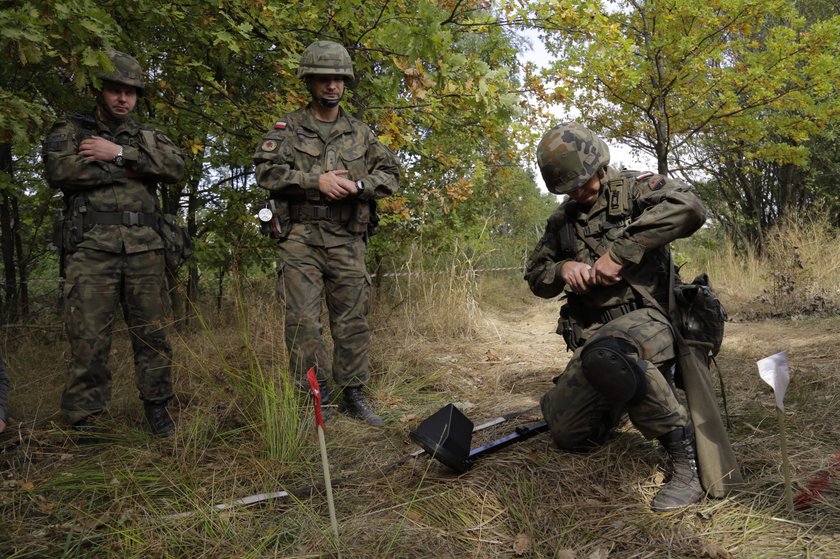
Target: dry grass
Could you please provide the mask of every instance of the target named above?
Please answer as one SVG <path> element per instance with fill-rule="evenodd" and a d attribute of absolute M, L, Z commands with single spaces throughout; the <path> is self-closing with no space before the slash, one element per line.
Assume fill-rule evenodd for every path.
<path fill-rule="evenodd" d="M 447 274 L 388 278 L 375 303 L 372 396 L 388 423 L 385 429 L 370 428 L 339 414 L 326 427 L 343 558 L 716 558 L 840 558 L 840 471 L 807 511 L 786 512 L 773 401 L 756 372 L 755 359 L 787 349 L 794 377 L 787 397 L 789 446 L 796 492 L 830 464 L 833 453 L 840 451 L 840 395 L 837 356 L 840 352 L 840 319 L 832 317 L 731 323 L 718 362 L 725 376 L 732 427 L 730 435 L 747 481 L 743 491 L 678 513 L 654 514 L 648 505 L 662 479 L 663 453 L 626 424 L 609 443 L 588 455 L 560 452 L 543 435 L 480 460 L 460 477 L 427 457 L 407 458 L 416 450 L 407 433 L 443 404 L 455 401 L 476 424 L 511 410 L 532 408 L 568 359 L 555 330 L 558 303 L 533 299 L 517 274 L 474 276 L 463 259 Z M 165 441 L 147 435 L 131 378 L 131 358 L 125 333 L 120 331 L 114 344 L 115 396 L 107 423 L 113 435 L 98 451 L 78 448 L 55 414 L 63 377 L 65 344 L 58 325 L 7 334 L 6 355 L 12 374 L 11 427 L 0 441 L 0 557 L 336 557 L 323 491 L 309 489 L 322 481 L 317 444 L 305 399 L 293 398 L 283 409 L 296 420 L 283 426 L 267 412 L 259 387 L 271 386 L 283 394 L 291 389 L 276 381 L 284 367 L 281 320 L 267 283 L 243 287 L 244 306 L 231 300 L 221 315 L 204 314 L 205 327 L 175 335 L 178 433 Z M 752 272 L 716 251 L 720 266 L 712 279 L 727 299 L 760 297 L 762 270 L 757 262 Z M 212 506 L 257 493 L 299 489 L 290 496 L 215 512 Z M 518 423 L 540 419 L 533 410 L 513 422 L 475 434 L 474 446 L 506 434 Z M 269 426 L 289 432 L 285 444 L 268 437 Z M 290 444 L 292 452 L 282 459 L 271 449 Z"/>

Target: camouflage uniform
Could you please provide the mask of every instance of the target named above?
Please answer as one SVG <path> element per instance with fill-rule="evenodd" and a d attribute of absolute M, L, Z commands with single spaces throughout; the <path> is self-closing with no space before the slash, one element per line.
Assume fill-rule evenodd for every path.
<path fill-rule="evenodd" d="M 563 332 L 569 347 L 575 351 L 564 372 L 555 379 L 555 386 L 542 397 L 541 406 L 555 442 L 560 448 L 580 450 L 602 442 L 626 410 L 634 425 L 649 439 L 688 425 L 688 416 L 670 384 L 674 352 L 674 340 L 669 320 L 642 300 L 625 280 L 610 286 L 595 286 L 583 294 L 574 294 L 561 278 L 560 269 L 564 262 L 571 260 L 593 265 L 600 255 L 584 241 L 585 236 L 624 267 L 621 273 L 646 289 L 662 304 L 667 305 L 667 290 L 670 271 L 668 243 L 677 238 L 688 236 L 701 226 L 705 217 L 705 209 L 687 184 L 650 173 L 637 176 L 606 167 L 598 198 L 589 209 L 578 208 L 575 201 L 564 202 L 548 220 L 546 231 L 528 260 L 525 277 L 533 293 L 546 299 L 565 293 L 566 299 L 557 333 Z M 627 341 L 636 349 L 629 356 L 643 364 L 646 390 L 641 400 L 621 403 L 609 400 L 584 377 L 581 366 L 581 354 L 589 345 L 608 336 Z"/>
<path fill-rule="evenodd" d="M 365 267 L 365 234 L 371 213 L 371 201 L 390 195 L 398 188 L 399 164 L 394 154 L 379 142 L 368 126 L 342 111 L 326 138 L 322 135 L 321 126 L 308 107 L 285 115 L 264 137 L 254 157 L 258 185 L 270 191 L 271 197 L 283 203 L 284 217 L 290 224 L 278 246 L 279 252 L 278 288 L 285 305 L 285 339 L 291 358 L 291 367 L 302 387 L 306 386 L 305 371 L 312 366 L 316 366 L 319 382 L 324 383 L 330 375 L 325 342 L 322 336 L 321 313 L 321 295 L 325 292 L 333 341 L 332 375 L 338 387 L 361 386 L 368 382 L 370 334 L 366 316 L 369 310 L 371 281 Z M 363 182 L 363 190 L 356 196 L 339 201 L 329 201 L 319 192 L 318 175 L 335 170 L 349 170 L 348 179 Z"/>
<path fill-rule="evenodd" d="M 61 401 L 62 409 L 72 424 L 104 409 L 110 398 L 111 374 L 108 363 L 117 304 L 121 304 L 132 342 L 137 386 L 145 402 L 165 402 L 172 396 L 171 371 L 171 349 L 165 325 L 163 243 L 156 229 L 159 214 L 156 193 L 158 182 L 176 182 L 183 172 L 184 160 L 179 150 L 161 131 L 126 119 L 118 124 L 101 121 L 95 111 L 77 114 L 56 124 L 47 137 L 44 151 L 46 178 L 50 185 L 62 191 L 65 203 L 62 243 L 65 256 L 65 325 L 70 344 L 71 360 L 69 374 Z M 88 160 L 77 153 L 81 141 L 95 134 L 123 146 L 124 163 Z"/>

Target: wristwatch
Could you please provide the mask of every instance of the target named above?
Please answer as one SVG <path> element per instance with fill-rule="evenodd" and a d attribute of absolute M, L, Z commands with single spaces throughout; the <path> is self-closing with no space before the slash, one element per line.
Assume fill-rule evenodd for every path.
<path fill-rule="evenodd" d="M 362 193 L 363 192 L 365 188 L 364 184 L 362 180 L 357 180 L 356 183 L 357 192 L 360 193 Z"/>
<path fill-rule="evenodd" d="M 123 146 L 120 146 L 118 153 L 114 156 L 113 162 L 118 166 L 123 166 L 124 162 L 124 155 Z"/>

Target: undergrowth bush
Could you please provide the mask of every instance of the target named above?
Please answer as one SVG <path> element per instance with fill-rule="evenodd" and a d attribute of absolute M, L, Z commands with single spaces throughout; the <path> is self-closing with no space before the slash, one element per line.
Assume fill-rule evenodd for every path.
<path fill-rule="evenodd" d="M 682 279 L 689 282 L 698 272 L 705 271 L 710 274 L 714 289 L 718 292 L 730 315 L 745 319 L 755 319 L 767 317 L 785 317 L 815 314 L 831 314 L 840 311 L 840 240 L 837 236 L 837 231 L 824 216 L 794 217 L 787 219 L 767 233 L 767 245 L 761 255 L 752 250 L 737 251 L 732 243 L 716 235 L 715 229 L 703 229 L 691 238 L 675 243 L 675 261 L 681 266 Z"/>

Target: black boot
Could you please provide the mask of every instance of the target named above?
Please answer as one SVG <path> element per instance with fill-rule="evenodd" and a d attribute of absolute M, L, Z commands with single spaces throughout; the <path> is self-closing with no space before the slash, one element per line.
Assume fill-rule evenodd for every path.
<path fill-rule="evenodd" d="M 344 389 L 343 410 L 349 416 L 362 420 L 371 425 L 379 427 L 384 425 L 384 421 L 376 414 L 367 401 L 364 395 L 362 387 L 348 387 Z"/>
<path fill-rule="evenodd" d="M 333 408 L 330 404 L 329 399 L 329 388 L 326 381 L 319 381 L 318 383 L 320 395 L 320 401 L 322 413 L 322 417 L 325 422 L 331 419 L 333 415 Z"/>
<path fill-rule="evenodd" d="M 669 455 L 670 463 L 670 478 L 654 498 L 650 507 L 656 512 L 664 512 L 680 509 L 700 501 L 704 493 L 698 474 L 695 445 L 694 426 L 690 423 L 687 427 L 677 429 L 662 436 L 658 439 Z"/>
<path fill-rule="evenodd" d="M 152 433 L 159 436 L 167 436 L 173 433 L 175 429 L 175 425 L 170 416 L 167 409 L 167 402 L 158 402 L 144 401 L 144 408 L 145 416 L 149 424 Z"/>
<path fill-rule="evenodd" d="M 78 434 L 76 439 L 76 443 L 81 446 L 90 446 L 102 444 L 104 441 L 102 437 L 105 433 L 104 429 L 96 423 L 94 414 L 83 418 L 73 424 L 73 428 Z"/>

